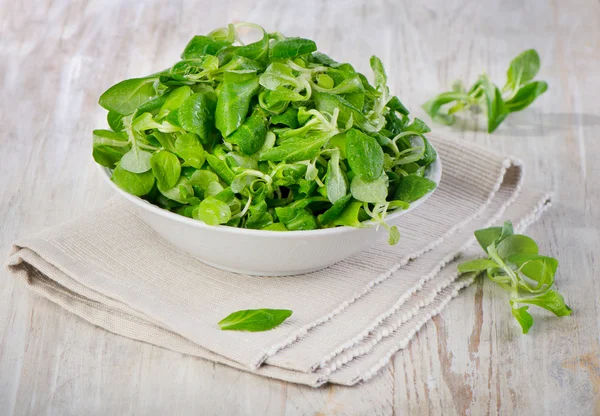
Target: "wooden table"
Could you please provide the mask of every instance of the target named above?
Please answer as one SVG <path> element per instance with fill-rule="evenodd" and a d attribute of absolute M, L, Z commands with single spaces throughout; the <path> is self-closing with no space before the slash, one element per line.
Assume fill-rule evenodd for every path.
<path fill-rule="evenodd" d="M 509 61 L 525 48 L 537 48 L 543 60 L 540 78 L 549 81 L 550 89 L 529 110 L 513 115 L 490 137 L 479 120 L 470 119 L 451 128 L 434 125 L 435 129 L 515 155 L 527 163 L 528 182 L 556 190 L 556 205 L 529 231 L 545 252 L 560 259 L 558 286 L 574 310 L 573 317 L 558 319 L 539 314 L 531 333 L 524 337 L 511 316 L 506 293 L 484 280 L 465 290 L 442 314 L 426 325 L 380 376 L 354 388 L 328 386 L 317 389 L 270 380 L 130 340 L 99 329 L 44 300 L 33 296 L 3 270 L 0 280 L 0 414 L 178 414 L 291 414 L 379 415 L 400 414 L 598 414 L 600 410 L 599 284 L 600 244 L 600 2 L 591 0 L 506 2 L 501 0 L 405 2 L 389 1 L 203 1 L 138 2 L 128 1 L 1 1 L 0 12 L 0 247 L 5 254 L 14 240 L 98 207 L 112 192 L 103 184 L 91 159 L 91 129 L 105 127 L 104 112 L 96 104 L 99 94 L 116 81 L 153 72 L 173 63 L 190 37 L 234 21 L 252 21 L 283 33 L 314 38 L 322 50 L 367 72 L 369 55 L 379 55 L 388 69 L 392 89 L 417 116 L 425 117 L 419 105 L 458 77 L 471 82 L 483 71 L 502 84 Z"/>

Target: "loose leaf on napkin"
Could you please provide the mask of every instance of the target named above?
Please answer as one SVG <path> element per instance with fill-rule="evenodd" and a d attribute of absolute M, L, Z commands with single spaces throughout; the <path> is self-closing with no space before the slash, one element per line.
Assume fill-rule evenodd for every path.
<path fill-rule="evenodd" d="M 266 331 L 275 328 L 292 315 L 292 311 L 284 309 L 257 309 L 255 310 L 243 310 L 232 313 L 218 323 L 218 324 L 222 330 L 234 330 L 255 332 Z"/>

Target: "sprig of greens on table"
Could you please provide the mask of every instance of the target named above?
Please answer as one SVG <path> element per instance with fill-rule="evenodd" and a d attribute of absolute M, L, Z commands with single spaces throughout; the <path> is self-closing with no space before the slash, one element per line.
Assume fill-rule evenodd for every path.
<path fill-rule="evenodd" d="M 390 95 L 385 71 L 379 59 L 373 56 L 370 61 L 374 76 L 374 86 L 348 63 L 339 63 L 319 52 L 313 40 L 286 37 L 279 33 L 268 33 L 255 24 L 240 23 L 215 30 L 207 35 L 193 37 L 181 55 L 181 60 L 166 70 L 144 77 L 125 80 L 113 86 L 101 95 L 98 103 L 108 111 L 107 119 L 111 130 L 94 130 L 93 156 L 96 162 L 112 170 L 112 181 L 124 190 L 163 208 L 211 225 L 224 224 L 235 227 L 276 231 L 307 230 L 339 226 L 363 227 L 366 220 L 388 228 L 390 244 L 398 242 L 399 231 L 383 222 L 388 212 L 406 207 L 435 188 L 436 184 L 425 177 L 428 167 L 437 157 L 425 135 L 430 129 L 419 119 L 410 120 L 408 111 L 397 97 Z M 245 45 L 238 42 L 240 29 L 254 29 L 262 35 L 259 41 Z"/>
<path fill-rule="evenodd" d="M 535 99 L 547 90 L 548 86 L 546 82 L 533 80 L 540 68 L 540 59 L 538 54 L 535 50 L 531 49 L 523 52 L 512 61 L 507 72 L 507 82 L 501 90 L 493 83 L 485 73 L 467 90 L 461 80 L 454 82 L 452 90 L 440 94 L 424 104 L 423 108 L 431 117 L 435 121 L 443 124 L 452 125 L 456 120 L 455 114 L 462 111 L 471 110 L 478 112 L 482 108 L 486 107 L 487 115 L 487 125 L 488 133 L 492 133 L 504 120 L 510 113 L 522 110 L 532 104 Z"/>
<path fill-rule="evenodd" d="M 534 321 L 528 310 L 530 304 L 546 309 L 558 316 L 570 316 L 573 310 L 565 304 L 563 296 L 553 288 L 558 262 L 555 258 L 544 256 L 539 254 L 537 245 L 533 239 L 524 235 L 514 234 L 512 223 L 507 221 L 502 227 L 492 227 L 475 231 L 475 237 L 488 256 L 487 258 L 468 261 L 459 265 L 458 269 L 461 273 L 474 272 L 479 273 L 485 271 L 490 279 L 504 289 L 510 292 L 510 302 L 512 313 L 521 326 L 524 334 L 528 332 Z"/>

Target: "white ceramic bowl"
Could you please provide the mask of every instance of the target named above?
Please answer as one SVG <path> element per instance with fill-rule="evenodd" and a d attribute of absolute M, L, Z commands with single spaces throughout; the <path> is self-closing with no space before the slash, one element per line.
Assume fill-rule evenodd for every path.
<path fill-rule="evenodd" d="M 318 270 L 327 267 L 345 259 L 369 247 L 379 238 L 388 234 L 383 227 L 354 228 L 346 226 L 319 230 L 281 232 L 245 229 L 225 226 L 209 226 L 198 220 L 188 218 L 163 209 L 124 191 L 110 180 L 110 170 L 98 165 L 106 182 L 117 192 L 128 201 L 139 217 L 168 242 L 213 267 L 238 273 L 253 275 L 272 276 L 294 275 Z M 431 193 L 412 203 L 409 209 L 392 213 L 385 218 L 387 223 L 401 226 L 401 217 L 425 202 Z M 427 177 L 439 184 L 442 172 L 440 157 L 428 168 Z"/>

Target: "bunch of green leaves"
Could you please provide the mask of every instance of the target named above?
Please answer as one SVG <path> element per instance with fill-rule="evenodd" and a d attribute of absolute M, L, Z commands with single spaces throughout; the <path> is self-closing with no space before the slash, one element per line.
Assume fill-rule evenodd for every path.
<path fill-rule="evenodd" d="M 530 304 L 546 309 L 558 316 L 568 316 L 573 312 L 565 303 L 563 297 L 557 290 L 553 288 L 558 262 L 555 258 L 545 256 L 538 254 L 538 247 L 534 240 L 524 235 L 514 234 L 512 223 L 507 221 L 502 227 L 493 227 L 479 230 L 475 232 L 476 239 L 487 254 L 487 258 L 468 261 L 459 265 L 458 269 L 461 273 L 474 272 L 478 273 L 485 272 L 490 279 L 504 289 L 510 292 L 510 302 L 512 313 L 521 326 L 524 334 L 528 332 L 534 321 L 528 310 Z"/>
<path fill-rule="evenodd" d="M 487 129 L 490 134 L 499 126 L 510 113 L 522 110 L 527 107 L 539 96 L 547 90 L 548 86 L 545 81 L 535 81 L 534 78 L 540 69 L 540 59 L 538 54 L 535 50 L 531 49 L 523 52 L 512 61 L 507 72 L 507 82 L 501 90 L 493 83 L 486 74 L 482 74 L 474 84 L 467 90 L 461 80 L 453 84 L 451 91 L 442 93 L 428 101 L 423 106 L 424 110 L 431 116 L 434 121 L 449 125 L 453 124 L 456 119 L 454 114 L 468 110 L 476 112 L 485 107 L 487 112 Z"/>
<path fill-rule="evenodd" d="M 400 100 L 389 93 L 386 74 L 380 59 L 371 57 L 374 84 L 347 63 L 339 63 L 319 52 L 313 40 L 286 37 L 279 33 L 267 33 L 262 27 L 249 23 L 241 23 L 217 29 L 207 35 L 194 36 L 186 46 L 179 61 L 169 68 L 151 75 L 119 82 L 101 95 L 98 103 L 108 111 L 107 120 L 111 130 L 94 130 L 93 156 L 97 163 L 112 169 L 112 180 L 121 188 L 167 210 L 214 225 L 223 224 L 236 227 L 276 231 L 310 230 L 330 227 L 380 225 L 389 230 L 390 244 L 398 241 L 399 231 L 385 223 L 386 215 L 391 211 L 403 209 L 435 188 L 436 184 L 427 177 L 428 168 L 437 156 L 425 135 L 431 130 L 420 119 L 409 119 L 409 113 Z M 243 31 L 253 31 L 259 35 L 255 42 L 244 43 L 240 40 Z"/>

